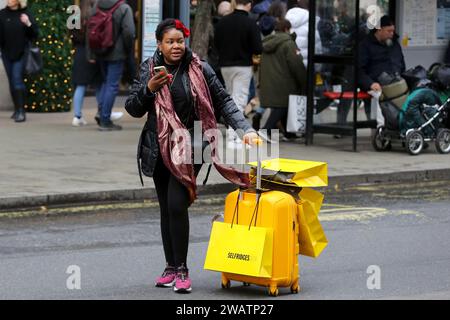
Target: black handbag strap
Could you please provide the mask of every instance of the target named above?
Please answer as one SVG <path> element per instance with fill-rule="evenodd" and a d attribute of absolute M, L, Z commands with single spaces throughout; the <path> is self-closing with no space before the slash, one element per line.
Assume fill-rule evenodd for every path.
<path fill-rule="evenodd" d="M 144 187 L 144 183 L 142 171 L 141 157 L 142 145 L 143 141 L 143 137 L 146 131 L 147 124 L 146 124 L 143 129 L 140 136 L 138 144 L 137 157 L 138 172 L 139 174 L 140 180 L 142 187 Z"/>

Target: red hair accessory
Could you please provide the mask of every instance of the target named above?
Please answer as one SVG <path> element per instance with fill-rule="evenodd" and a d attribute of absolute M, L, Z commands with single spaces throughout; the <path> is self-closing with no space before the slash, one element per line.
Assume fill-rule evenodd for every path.
<path fill-rule="evenodd" d="M 183 32 L 185 38 L 188 38 L 190 35 L 190 30 L 187 28 L 185 26 L 180 20 L 176 19 L 175 22 L 175 28 Z"/>

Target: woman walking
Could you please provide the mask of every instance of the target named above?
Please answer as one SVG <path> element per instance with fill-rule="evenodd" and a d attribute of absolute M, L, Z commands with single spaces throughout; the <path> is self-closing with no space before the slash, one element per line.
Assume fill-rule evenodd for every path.
<path fill-rule="evenodd" d="M 277 128 L 277 123 L 282 120 L 283 128 L 283 133 L 286 138 L 290 138 L 285 129 L 288 113 L 289 95 L 298 95 L 306 91 L 306 69 L 303 63 L 303 56 L 299 54 L 295 43 L 289 32 L 292 26 L 288 20 L 282 19 L 277 22 L 274 34 L 270 35 L 263 40 L 263 50 L 260 69 L 260 95 L 261 105 L 272 110 L 264 128 L 267 132 L 270 141 L 271 135 L 271 130 Z"/>
<path fill-rule="evenodd" d="M 14 112 L 11 118 L 18 122 L 22 122 L 26 121 L 25 109 L 26 93 L 26 89 L 24 81 L 24 60 L 26 51 L 32 41 L 38 37 L 38 27 L 33 17 L 27 8 L 27 0 L 8 0 L 6 8 L 0 10 L 0 49 L 3 62 L 7 75 L 10 87 L 10 91 L 14 104 Z"/>
<path fill-rule="evenodd" d="M 166 264 L 164 272 L 156 281 L 156 287 L 173 287 L 175 292 L 186 293 L 191 291 L 191 281 L 189 277 L 187 261 L 189 234 L 189 225 L 188 208 L 196 198 L 196 177 L 203 164 L 186 163 L 180 160 L 179 150 L 184 149 L 173 141 L 173 134 L 183 129 L 191 131 L 196 120 L 202 121 L 202 129 L 213 149 L 217 142 L 214 137 L 208 136 L 208 132 L 217 128 L 215 113 L 220 113 L 228 124 L 235 129 L 241 129 L 245 132 L 244 141 L 251 142 L 258 137 L 221 84 L 211 67 L 206 63 L 201 61 L 185 44 L 185 38 L 189 37 L 190 32 L 179 20 L 167 19 L 160 23 L 156 31 L 158 49 L 153 58 L 146 60 L 141 66 L 138 78 L 133 85 L 131 93 L 126 103 L 126 109 L 131 116 L 139 118 L 147 114 L 147 120 L 143 135 L 144 139 L 142 148 L 146 149 L 142 163 L 145 175 L 153 177 L 156 189 L 161 212 L 161 232 Z M 217 170 L 226 178 L 236 184 L 244 186 L 248 184 L 248 176 L 230 167 L 224 166 L 213 158 L 213 162 Z M 154 71 L 158 67 L 165 67 L 168 73 Z M 191 159 L 192 149 L 186 149 Z"/>
<path fill-rule="evenodd" d="M 77 127 L 87 125 L 87 122 L 83 116 L 82 111 L 86 91 L 88 86 L 92 85 L 96 88 L 97 96 L 99 92 L 98 88 L 102 82 L 102 78 L 100 68 L 97 62 L 93 60 L 88 60 L 86 46 L 86 36 L 87 24 L 90 13 L 95 3 L 95 0 L 83 0 L 81 3 L 81 16 L 80 20 L 81 24 L 81 28 L 72 32 L 72 41 L 75 49 L 75 53 L 72 74 L 72 81 L 75 88 L 73 100 L 74 112 L 74 117 L 71 125 Z M 97 97 L 97 104 L 99 100 Z"/>

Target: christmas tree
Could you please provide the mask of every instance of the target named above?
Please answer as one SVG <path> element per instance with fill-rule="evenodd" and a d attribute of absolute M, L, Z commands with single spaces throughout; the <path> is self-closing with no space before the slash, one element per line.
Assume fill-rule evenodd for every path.
<path fill-rule="evenodd" d="M 60 0 L 56 1 L 42 0 L 29 0 L 28 5 L 31 12 L 35 18 L 39 28 L 39 38 L 35 43 L 40 49 L 43 59 L 44 67 L 43 71 L 39 75 L 26 78 L 25 80 L 27 87 L 28 95 L 26 107 L 27 111 L 42 112 L 59 112 L 70 111 L 72 100 L 72 91 L 71 79 L 72 57 L 73 54 L 69 31 L 67 27 L 67 22 L 69 15 L 65 12 L 69 6 L 74 4 L 72 0 Z"/>

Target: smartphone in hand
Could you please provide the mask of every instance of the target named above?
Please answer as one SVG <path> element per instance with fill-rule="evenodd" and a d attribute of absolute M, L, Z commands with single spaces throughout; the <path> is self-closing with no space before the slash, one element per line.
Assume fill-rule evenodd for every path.
<path fill-rule="evenodd" d="M 164 66 L 158 66 L 154 68 L 155 74 L 159 74 L 164 73 L 163 77 L 164 76 L 167 76 L 169 74 L 166 67 Z"/>

